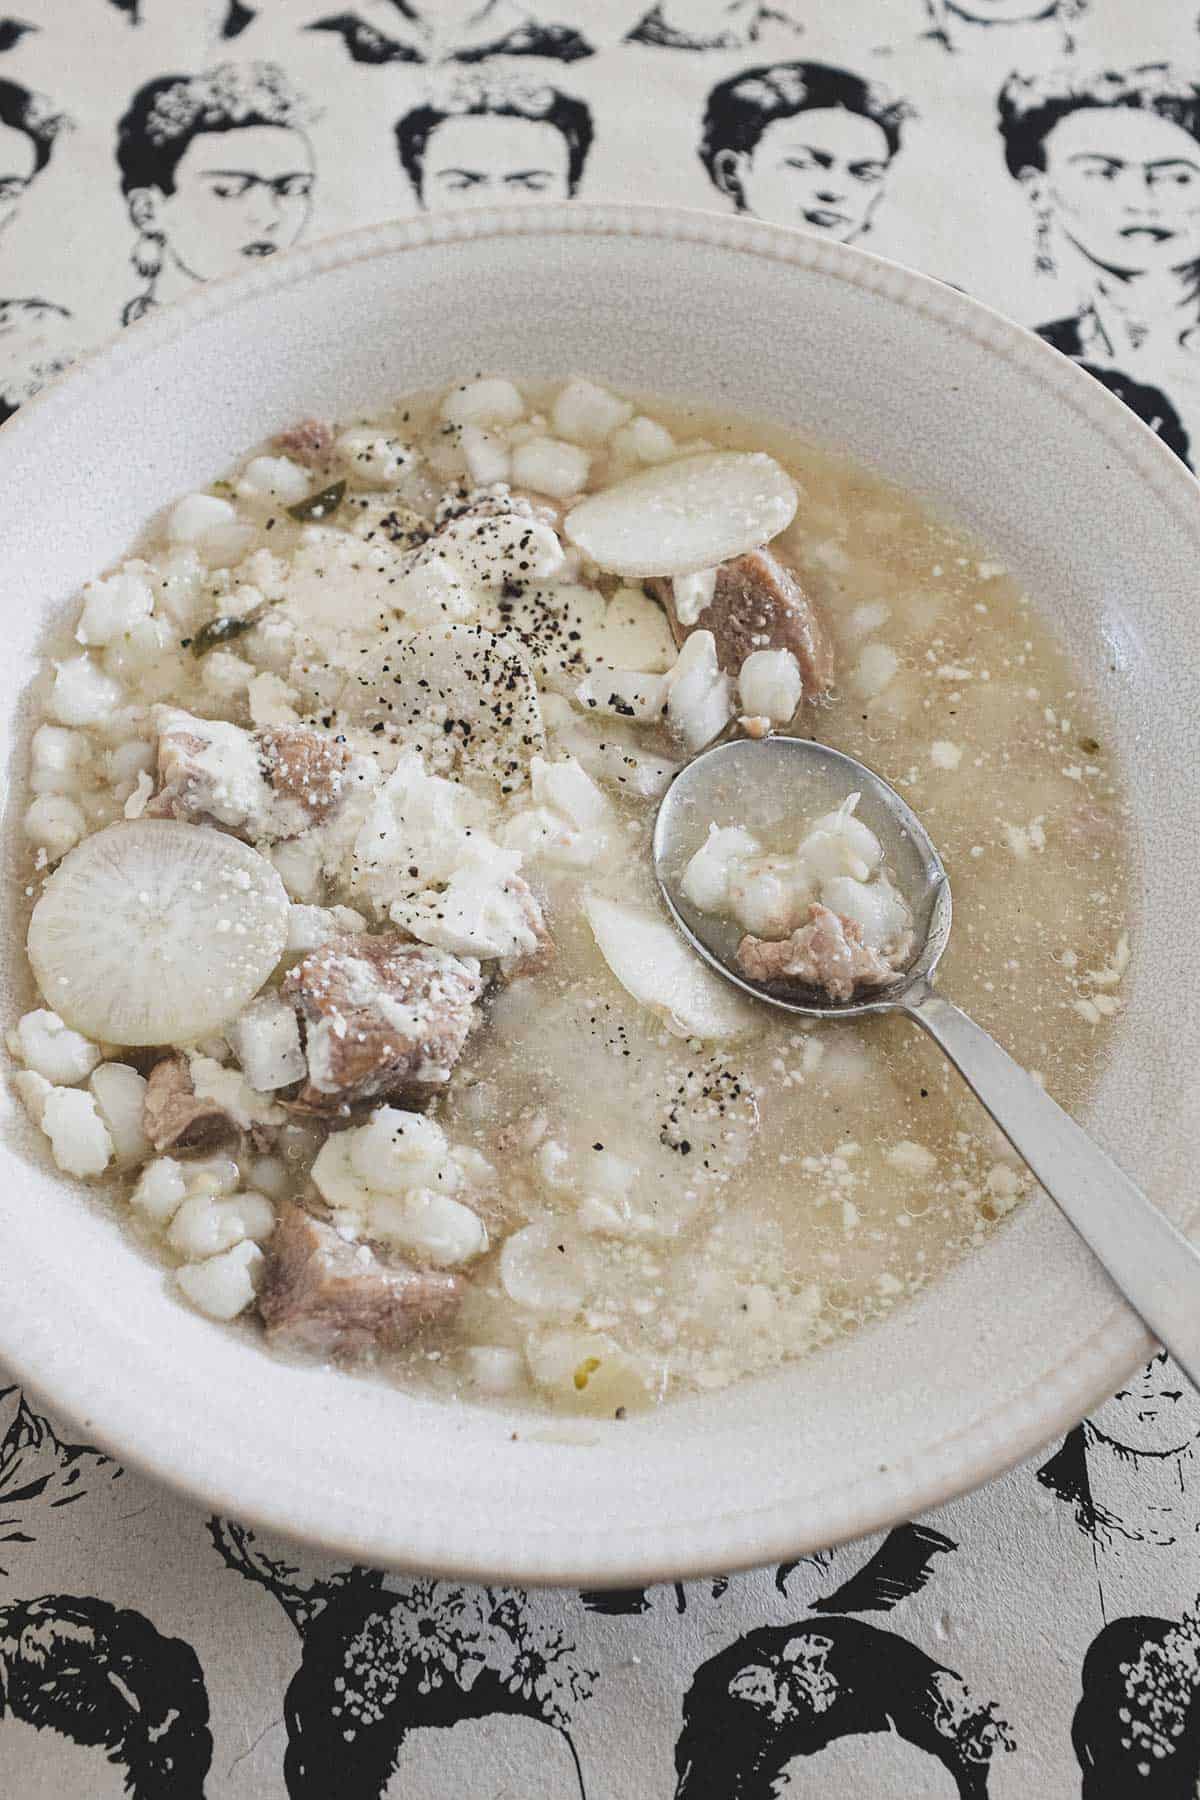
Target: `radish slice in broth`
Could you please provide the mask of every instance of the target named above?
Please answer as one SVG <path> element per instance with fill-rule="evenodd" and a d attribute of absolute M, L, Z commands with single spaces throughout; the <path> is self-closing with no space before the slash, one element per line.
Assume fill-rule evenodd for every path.
<path fill-rule="evenodd" d="M 760 547 L 785 529 L 795 515 L 799 497 L 794 482 L 772 457 L 762 452 L 716 452 L 696 455 L 652 467 L 585 498 L 565 518 L 565 532 L 569 539 L 602 569 L 622 575 L 668 577 L 709 568 Z"/>

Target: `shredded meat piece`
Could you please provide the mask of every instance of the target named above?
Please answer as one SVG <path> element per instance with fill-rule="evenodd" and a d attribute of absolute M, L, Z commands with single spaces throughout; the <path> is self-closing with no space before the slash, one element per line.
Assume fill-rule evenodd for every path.
<path fill-rule="evenodd" d="M 350 753 L 345 743 L 304 724 L 273 727 L 250 733 L 224 721 L 202 719 L 176 707 L 157 706 L 153 715 L 158 734 L 157 757 L 160 789 L 146 807 L 146 815 L 218 824 L 252 841 L 288 839 L 326 820 L 340 805 Z"/>
<path fill-rule="evenodd" d="M 143 1104 L 143 1127 L 156 1153 L 179 1149 L 208 1149 L 237 1137 L 240 1129 L 230 1114 L 212 1100 L 196 1097 L 188 1064 L 182 1056 L 172 1055 L 156 1063 L 149 1073 Z"/>
<path fill-rule="evenodd" d="M 357 1102 L 404 1093 L 414 1098 L 444 1085 L 463 1048 L 475 1018 L 474 1006 L 483 988 L 477 965 L 404 938 L 397 931 L 377 934 L 347 934 L 329 939 L 288 972 L 282 985 L 283 995 L 297 1005 L 306 1024 L 307 1082 L 292 1104 L 298 1111 L 336 1113 Z"/>
<path fill-rule="evenodd" d="M 860 925 L 816 902 L 809 909 L 807 921 L 783 940 L 767 940 L 747 934 L 739 944 L 736 961 L 741 970 L 749 979 L 763 982 L 790 981 L 823 990 L 834 1001 L 849 1001 L 858 987 L 883 986 L 892 980 L 903 963 L 912 940 L 909 936 L 888 957 L 863 943 Z"/>
<path fill-rule="evenodd" d="M 501 958 L 498 965 L 500 974 L 507 981 L 542 972 L 554 962 L 556 947 L 548 927 L 539 901 L 522 876 L 515 874 L 508 877 L 504 884 L 504 891 L 518 902 L 522 921 L 536 941 L 533 948 L 513 956 Z"/>
<path fill-rule="evenodd" d="M 360 1354 L 377 1346 L 389 1350 L 409 1339 L 423 1324 L 443 1319 L 459 1306 L 464 1284 L 460 1276 L 383 1261 L 369 1246 L 347 1242 L 334 1229 L 291 1202 L 280 1208 L 269 1246 L 266 1278 L 257 1300 L 269 1340 L 277 1347 L 325 1356 Z"/>
<path fill-rule="evenodd" d="M 693 630 L 710 630 L 714 635 L 718 660 L 723 671 L 736 675 L 747 655 L 767 648 L 791 650 L 800 666 L 805 700 L 818 697 L 830 687 L 835 670 L 832 643 L 823 623 L 792 569 L 765 548 L 721 564 L 718 570 L 713 600 L 699 615 L 694 625 L 684 626 L 676 617 L 671 580 L 655 579 L 646 584 L 666 610 L 677 643 L 682 643 Z"/>
<path fill-rule="evenodd" d="M 341 796 L 343 775 L 351 759 L 348 746 L 310 726 L 285 725 L 261 730 L 254 734 L 265 778 L 279 801 L 293 801 L 303 809 L 308 826 L 322 823 L 337 809 Z"/>
<path fill-rule="evenodd" d="M 312 468 L 323 467 L 329 460 L 334 440 L 333 426 L 314 418 L 307 418 L 277 435 L 274 443 L 280 451 Z"/>

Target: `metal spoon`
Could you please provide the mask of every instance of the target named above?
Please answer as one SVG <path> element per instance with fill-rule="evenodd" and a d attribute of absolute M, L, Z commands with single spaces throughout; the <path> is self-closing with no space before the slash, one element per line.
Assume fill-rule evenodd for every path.
<path fill-rule="evenodd" d="M 727 741 L 698 756 L 678 774 L 660 804 L 653 837 L 654 869 L 666 904 L 684 936 L 709 964 L 744 993 L 801 1017 L 845 1020 L 898 1012 L 918 1024 L 935 1040 L 1142 1319 L 1200 1389 L 1200 1254 L 1097 1145 L 984 1030 L 932 986 L 932 977 L 949 939 L 952 911 L 948 874 L 926 830 L 898 792 L 858 760 L 810 740 L 780 736 Z M 859 816 L 875 831 L 914 917 L 915 951 L 910 966 L 885 988 L 869 988 L 842 1004 L 811 990 L 752 982 L 730 965 L 739 934 L 727 921 L 699 912 L 683 897 L 679 884 L 686 862 L 704 839 L 710 822 L 763 827 L 831 810 L 856 789 L 860 793 Z"/>

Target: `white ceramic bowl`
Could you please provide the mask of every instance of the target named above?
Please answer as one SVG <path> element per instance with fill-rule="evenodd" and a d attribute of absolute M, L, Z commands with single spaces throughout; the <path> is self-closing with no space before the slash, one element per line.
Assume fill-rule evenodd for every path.
<path fill-rule="evenodd" d="M 1007 559 L 1068 637 L 1082 669 L 1101 672 L 1140 812 L 1144 870 L 1126 1015 L 1088 1117 L 1098 1136 L 1182 1225 L 1194 1211 L 1200 1000 L 1187 977 L 1200 859 L 1194 825 L 1200 488 L 1129 411 L 1041 342 L 945 286 L 812 236 L 661 209 L 552 207 L 402 222 L 326 242 L 209 289 L 131 330 L 26 409 L 0 433 L 0 563 L 5 580 L 3 708 L 19 803 L 22 785 L 21 700 L 46 624 L 169 498 L 215 476 L 245 447 L 304 413 L 342 415 L 478 367 L 540 376 L 575 371 L 777 419 L 847 450 L 939 504 Z M 1146 1354 L 1148 1339 L 1049 1202 L 1030 1205 L 950 1277 L 887 1322 L 781 1373 L 625 1423 L 563 1426 L 413 1399 L 379 1382 L 272 1361 L 249 1335 L 212 1325 L 177 1302 L 164 1275 L 84 1192 L 51 1172 L 27 1125 L 11 1109 L 0 1181 L 0 1358 L 85 1436 L 220 1511 L 278 1528 L 364 1562 L 533 1582 L 623 1583 L 773 1561 L 896 1521 L 994 1474 L 1073 1422 Z M 0 927 L 4 1017 L 27 992 L 18 930 Z M 10 816 L 9 869 L 20 867 Z"/>

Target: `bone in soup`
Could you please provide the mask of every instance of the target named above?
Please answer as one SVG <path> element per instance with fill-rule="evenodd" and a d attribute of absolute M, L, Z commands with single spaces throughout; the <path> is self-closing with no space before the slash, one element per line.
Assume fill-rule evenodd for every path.
<path fill-rule="evenodd" d="M 876 766 L 924 817 L 951 871 L 957 917 L 944 983 L 1068 1108 L 1081 1100 L 1120 1010 L 1129 888 L 1124 802 L 1099 708 L 1044 620 L 1001 565 L 911 496 L 842 457 L 762 425 L 628 399 L 583 379 L 525 388 L 488 376 L 337 426 L 306 420 L 152 524 L 137 555 L 84 587 L 72 638 L 39 676 L 25 830 L 31 849 L 29 957 L 40 998 L 9 1032 L 16 1090 L 64 1172 L 111 1188 L 118 1211 L 162 1256 L 183 1300 L 216 1319 L 253 1318 L 280 1351 L 375 1365 L 426 1390 L 612 1416 L 774 1367 L 881 1316 L 977 1246 L 1031 1189 L 1030 1178 L 931 1044 L 899 1020 L 804 1024 L 756 1005 L 719 980 L 674 933 L 654 890 L 648 843 L 657 803 L 677 768 L 724 732 L 811 734 Z M 869 830 L 848 803 L 813 820 L 780 799 L 771 843 L 728 815 L 689 870 L 699 903 L 736 921 L 761 970 L 815 969 L 832 940 L 847 992 L 903 964 L 908 919 Z"/>

